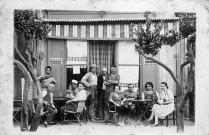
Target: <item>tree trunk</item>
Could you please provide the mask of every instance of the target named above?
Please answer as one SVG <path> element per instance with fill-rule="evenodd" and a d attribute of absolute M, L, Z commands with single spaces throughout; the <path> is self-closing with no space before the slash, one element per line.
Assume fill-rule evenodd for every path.
<path fill-rule="evenodd" d="M 30 84 L 30 78 L 27 70 L 24 65 L 17 60 L 14 60 L 14 64 L 17 65 L 17 66 L 23 74 L 25 81 L 23 96 L 22 106 L 21 117 L 21 131 L 27 131 L 28 129 L 28 110 L 29 112 L 28 108 L 29 110 L 28 105 L 28 91 Z"/>
<path fill-rule="evenodd" d="M 184 131 L 184 108 L 186 103 L 188 99 L 189 92 L 187 91 L 185 95 L 181 98 L 180 97 L 178 101 L 177 104 L 178 102 L 177 109 L 177 132 L 179 133 L 183 133 Z"/>
<path fill-rule="evenodd" d="M 184 131 L 184 112 L 182 111 L 180 111 L 179 105 L 177 102 L 178 106 L 177 104 L 177 111 L 176 109 L 177 115 L 177 123 L 176 121 L 177 125 L 177 132 L 179 133 L 183 133 Z"/>
<path fill-rule="evenodd" d="M 31 124 L 30 131 L 37 131 L 40 120 L 41 114 L 40 116 L 41 111 L 43 108 L 43 98 L 41 92 L 41 86 L 39 81 L 36 75 L 35 74 L 34 70 L 32 66 L 31 59 L 31 57 L 30 52 L 29 54 L 26 49 L 26 52 L 26 53 L 28 57 L 28 61 L 26 61 L 24 57 L 21 54 L 15 46 L 14 49 L 17 55 L 20 60 L 27 68 L 34 83 L 37 89 L 38 98 L 37 99 L 36 98 L 34 102 L 36 105 L 36 110 L 33 118 Z M 29 60 L 29 64 L 28 62 Z"/>
<path fill-rule="evenodd" d="M 179 133 L 183 133 L 184 131 L 184 112 L 182 108 L 186 104 L 187 98 L 187 96 L 184 96 L 184 99 L 183 97 L 181 101 L 180 97 L 182 97 L 182 91 L 183 93 L 182 89 L 183 90 L 181 83 L 179 82 L 170 68 L 161 62 L 151 57 L 146 56 L 143 52 L 139 51 L 138 51 L 140 55 L 141 55 L 146 59 L 151 60 L 161 66 L 168 71 L 168 72 L 176 83 L 177 85 L 177 99 L 180 99 L 178 100 L 177 101 L 177 109 L 176 107 L 177 111 L 176 109 L 177 113 L 177 132 Z"/>

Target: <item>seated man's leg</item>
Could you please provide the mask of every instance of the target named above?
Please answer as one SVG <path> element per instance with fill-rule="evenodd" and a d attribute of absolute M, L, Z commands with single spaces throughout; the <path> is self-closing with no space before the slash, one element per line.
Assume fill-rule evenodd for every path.
<path fill-rule="evenodd" d="M 47 110 L 49 113 L 49 115 L 48 115 L 46 120 L 47 124 L 50 124 L 54 116 L 57 112 L 57 111 L 56 107 L 55 109 L 53 109 L 50 107 L 48 107 Z"/>
<path fill-rule="evenodd" d="M 135 111 L 135 104 L 134 104 L 130 106 L 130 110 L 133 114 Z"/>
<path fill-rule="evenodd" d="M 64 120 L 64 116 L 65 106 L 62 106 L 60 109 L 60 118 L 62 122 Z"/>

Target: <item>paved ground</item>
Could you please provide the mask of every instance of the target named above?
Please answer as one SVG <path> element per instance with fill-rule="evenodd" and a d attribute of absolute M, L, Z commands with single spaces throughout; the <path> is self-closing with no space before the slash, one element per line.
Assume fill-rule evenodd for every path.
<path fill-rule="evenodd" d="M 169 127 L 166 127 L 165 124 L 167 122 L 164 122 L 164 125 L 161 125 L 156 127 L 152 127 L 149 125 L 145 125 L 141 122 L 139 122 L 139 125 L 135 126 L 135 122 L 130 121 L 132 120 L 126 121 L 127 125 L 122 127 L 114 125 L 113 123 L 109 123 L 106 125 L 103 123 L 96 123 L 88 122 L 86 126 L 82 121 L 82 126 L 79 126 L 79 124 L 74 122 L 72 123 L 68 123 L 63 125 L 59 124 L 55 125 L 50 125 L 52 126 L 46 128 L 42 125 L 40 125 L 37 132 L 20 132 L 20 126 L 15 124 L 14 129 L 14 133 L 17 134 L 22 134 L 29 135 L 27 134 L 48 135 L 97 135 L 131 135 L 156 134 L 163 135 L 176 134 L 177 127 L 173 124 L 171 120 L 169 123 Z M 185 120 L 185 134 L 190 134 L 194 133 L 194 123 L 189 120 Z"/>

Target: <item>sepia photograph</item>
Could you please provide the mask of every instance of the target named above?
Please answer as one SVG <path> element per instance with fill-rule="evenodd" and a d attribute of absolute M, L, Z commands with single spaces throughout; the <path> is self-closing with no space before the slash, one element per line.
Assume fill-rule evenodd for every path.
<path fill-rule="evenodd" d="M 2 38 L 3 33 L 8 25 L 11 32 L 7 32 L 8 43 L 1 45 L 0 51 L 4 50 L 10 53 L 0 53 L 3 57 L 1 63 L 1 76 L 6 76 L 1 82 L 1 89 L 10 88 L 0 96 L 1 113 L 1 125 L 0 134 L 24 134 L 63 135 L 120 135 L 157 134 L 184 134 L 188 135 L 209 134 L 208 126 L 209 112 L 207 105 L 209 98 L 208 86 L 202 86 L 208 84 L 208 71 L 203 66 L 209 67 L 209 63 L 205 61 L 209 51 L 208 44 L 208 15 L 209 4 L 205 1 L 188 0 L 182 1 L 163 0 L 153 1 L 119 0 L 111 1 L 97 0 L 75 1 L 43 1 L 33 2 L 20 1 L 16 2 L 2 2 L 0 8 L 3 16 L 0 33 Z M 9 16 L 5 15 L 7 10 L 9 11 Z M 10 19 L 9 24 L 4 22 Z M 201 50 L 198 44 L 202 44 Z"/>

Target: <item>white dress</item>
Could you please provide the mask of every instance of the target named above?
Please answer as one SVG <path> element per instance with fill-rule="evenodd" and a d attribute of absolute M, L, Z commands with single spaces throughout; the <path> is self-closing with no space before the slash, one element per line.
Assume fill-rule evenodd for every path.
<path fill-rule="evenodd" d="M 173 92 L 171 90 L 167 89 L 166 91 L 161 94 L 160 95 L 157 91 L 156 93 L 158 98 L 158 101 L 162 100 L 161 101 L 165 99 L 166 101 L 171 100 L 173 101 L 172 103 L 165 105 L 154 104 L 153 109 L 152 107 L 152 111 L 154 111 L 156 116 L 158 116 L 158 118 L 163 119 L 169 114 L 173 112 L 174 111 L 174 99 Z"/>

